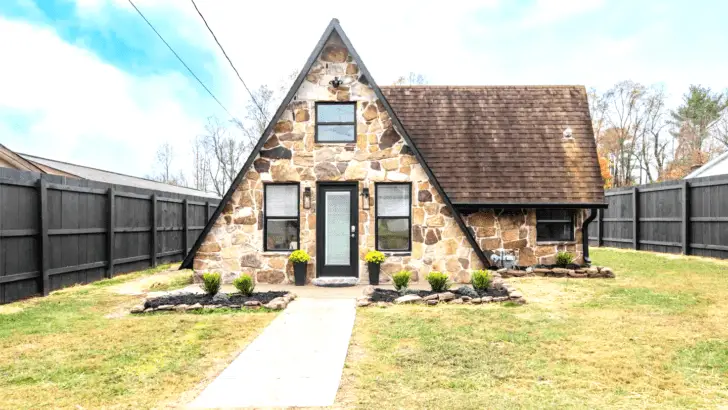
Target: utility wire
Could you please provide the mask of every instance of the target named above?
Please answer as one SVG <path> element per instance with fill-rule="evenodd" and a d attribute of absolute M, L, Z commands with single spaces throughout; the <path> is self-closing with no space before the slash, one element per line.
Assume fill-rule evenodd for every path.
<path fill-rule="evenodd" d="M 191 69 L 167 42 L 150 22 L 131 0 L 127 0 L 137 12 L 149 26 L 156 34 L 160 39 L 182 64 L 197 81 L 207 92 L 223 109 L 231 118 L 235 118 L 230 112 L 218 99 L 210 90 Z"/>
<path fill-rule="evenodd" d="M 264 111 L 261 106 L 256 100 L 253 94 L 244 81 L 238 71 L 229 57 L 213 31 L 203 15 L 197 6 L 194 0 L 191 1 L 195 9 L 222 52 L 232 68 L 235 72 L 240 81 L 250 96 L 253 102 L 257 107 L 260 111 L 265 121 L 267 122 L 267 117 Z"/>

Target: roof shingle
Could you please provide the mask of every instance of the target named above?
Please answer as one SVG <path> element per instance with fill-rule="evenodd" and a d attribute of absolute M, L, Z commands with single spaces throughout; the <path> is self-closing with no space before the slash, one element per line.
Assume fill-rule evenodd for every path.
<path fill-rule="evenodd" d="M 583 86 L 389 86 L 380 88 L 453 204 L 533 204 L 548 203 L 571 204 L 596 204 L 604 202 L 604 193 L 588 106 L 586 91 Z M 571 128 L 574 139 L 565 139 L 563 133 L 566 128 Z"/>

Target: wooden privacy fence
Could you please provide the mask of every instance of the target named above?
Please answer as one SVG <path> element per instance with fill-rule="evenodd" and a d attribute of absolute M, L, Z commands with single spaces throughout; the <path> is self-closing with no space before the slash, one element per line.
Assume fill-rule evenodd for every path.
<path fill-rule="evenodd" d="M 600 210 L 597 218 L 589 225 L 589 240 L 591 245 L 636 249 L 660 252 L 679 253 L 728 259 L 728 175 L 710 177 L 673 181 L 630 187 L 611 189 L 606 192 L 606 199 L 609 205 L 607 209 Z"/>
<path fill-rule="evenodd" d="M 36 294 L 47 295 L 50 291 L 74 284 L 88 283 L 123 273 L 181 260 L 194 243 L 218 204 L 218 199 L 185 195 L 55 176 L 0 168 L 0 303 L 7 303 Z"/>

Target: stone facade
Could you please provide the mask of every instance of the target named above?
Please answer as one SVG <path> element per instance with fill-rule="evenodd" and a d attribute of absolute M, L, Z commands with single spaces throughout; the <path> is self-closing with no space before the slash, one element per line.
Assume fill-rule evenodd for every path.
<path fill-rule="evenodd" d="M 541 243 L 537 242 L 536 227 L 536 209 L 508 209 L 504 210 L 482 209 L 463 217 L 466 223 L 473 231 L 481 249 L 492 251 L 499 249 L 511 251 L 516 255 L 518 266 L 529 266 L 539 264 L 549 265 L 555 263 L 556 254 L 560 251 L 570 252 L 574 257 L 574 263 L 583 263 L 582 242 L 582 224 L 585 217 L 585 212 L 576 212 L 574 241 L 564 242 L 551 242 Z"/>
<path fill-rule="evenodd" d="M 470 281 L 470 271 L 483 266 L 421 165 L 392 125 L 391 119 L 338 36 L 334 34 L 328 41 L 271 134 L 266 136 L 266 142 L 203 242 L 195 257 L 194 268 L 197 276 L 205 271 L 221 272 L 226 283 L 243 273 L 250 273 L 258 283 L 293 283 L 293 268 L 287 259 L 289 252 L 263 252 L 263 191 L 265 182 L 298 182 L 301 195 L 307 186 L 312 192 L 310 209 L 305 209 L 300 200 L 300 247 L 311 256 L 307 274 L 310 281 L 316 274 L 316 183 L 322 181 L 356 181 L 360 192 L 367 186 L 371 194 L 370 209 L 359 209 L 359 277 L 366 283 L 367 271 L 364 255 L 375 246 L 375 182 L 410 182 L 412 186 L 412 252 L 387 254 L 387 259 L 381 268 L 381 282 L 389 282 L 391 274 L 403 269 L 411 270 L 414 283 L 433 270 L 447 272 L 455 282 L 465 283 Z M 487 210 L 471 214 L 467 218 L 483 248 L 511 247 L 517 250 L 524 263 L 547 262 L 558 249 L 572 250 L 580 257 L 580 249 L 573 244 L 541 246 L 535 243 L 535 213 L 531 211 L 510 217 Z M 319 143 L 315 141 L 315 105 L 316 101 L 341 101 L 356 102 L 357 137 L 355 143 Z M 335 89 L 328 83 L 337 76 L 344 84 Z M 581 235 L 577 230 L 577 244 Z"/>
<path fill-rule="evenodd" d="M 299 182 L 301 195 L 306 186 L 312 189 L 311 209 L 300 208 L 300 247 L 312 257 L 307 269 L 309 280 L 316 275 L 316 181 L 357 181 L 360 193 L 367 186 L 372 194 L 370 210 L 359 210 L 359 276 L 366 283 L 367 271 L 364 254 L 375 247 L 375 182 L 410 182 L 412 186 L 412 252 L 390 253 L 381 269 L 383 282 L 389 281 L 391 274 L 403 269 L 411 270 L 414 282 L 433 270 L 449 272 L 455 281 L 464 282 L 469 280 L 469 270 L 481 268 L 481 263 L 417 159 L 393 127 L 387 112 L 365 80 L 360 79 L 359 69 L 337 35 L 330 39 L 266 142 L 263 148 L 202 244 L 195 257 L 194 270 L 198 275 L 205 270 L 222 272 L 225 283 L 242 273 L 251 273 L 259 283 L 293 283 L 293 266 L 287 260 L 288 252 L 263 252 L 263 187 L 266 182 Z M 355 143 L 315 143 L 315 105 L 317 101 L 356 101 L 357 137 Z M 334 89 L 328 82 L 339 76 L 344 85 Z"/>

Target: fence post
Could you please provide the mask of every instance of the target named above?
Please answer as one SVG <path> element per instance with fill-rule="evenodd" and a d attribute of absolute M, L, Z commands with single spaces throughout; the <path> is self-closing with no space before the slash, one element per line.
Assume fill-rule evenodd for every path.
<path fill-rule="evenodd" d="M 597 220 L 597 247 L 601 247 L 603 244 L 603 214 L 604 210 L 602 209 L 598 209 Z"/>
<path fill-rule="evenodd" d="M 209 221 L 210 213 L 209 211 L 210 203 L 211 202 L 207 201 L 205 203 L 205 224 L 206 226 Z"/>
<path fill-rule="evenodd" d="M 638 251 L 639 247 L 639 194 L 639 187 L 635 186 L 632 193 L 633 201 L 632 203 L 633 207 L 633 248 Z"/>
<path fill-rule="evenodd" d="M 682 223 L 682 251 L 684 255 L 690 255 L 691 223 L 690 218 L 691 214 L 690 205 L 690 186 L 688 180 L 683 180 L 682 193 L 682 214 L 683 218 Z"/>
<path fill-rule="evenodd" d="M 156 193 L 151 195 L 151 228 L 150 253 L 151 267 L 157 267 L 157 198 Z"/>
<path fill-rule="evenodd" d="M 49 220 L 48 216 L 47 181 L 42 173 L 38 182 L 39 198 L 39 243 L 40 247 L 39 258 L 39 264 L 41 275 L 39 280 L 42 295 L 47 296 L 50 291 L 50 284 L 48 271 L 49 269 L 49 247 L 48 224 Z"/>
<path fill-rule="evenodd" d="M 183 258 L 185 258 L 189 250 L 188 237 L 188 208 L 189 210 L 188 204 L 188 200 L 186 197 L 183 201 L 183 240 Z"/>
<path fill-rule="evenodd" d="M 107 238 L 107 252 L 108 262 L 106 276 L 108 278 L 112 278 L 114 274 L 114 265 L 115 229 L 115 195 L 114 188 L 110 187 L 108 190 L 108 218 L 107 227 L 108 231 Z"/>

